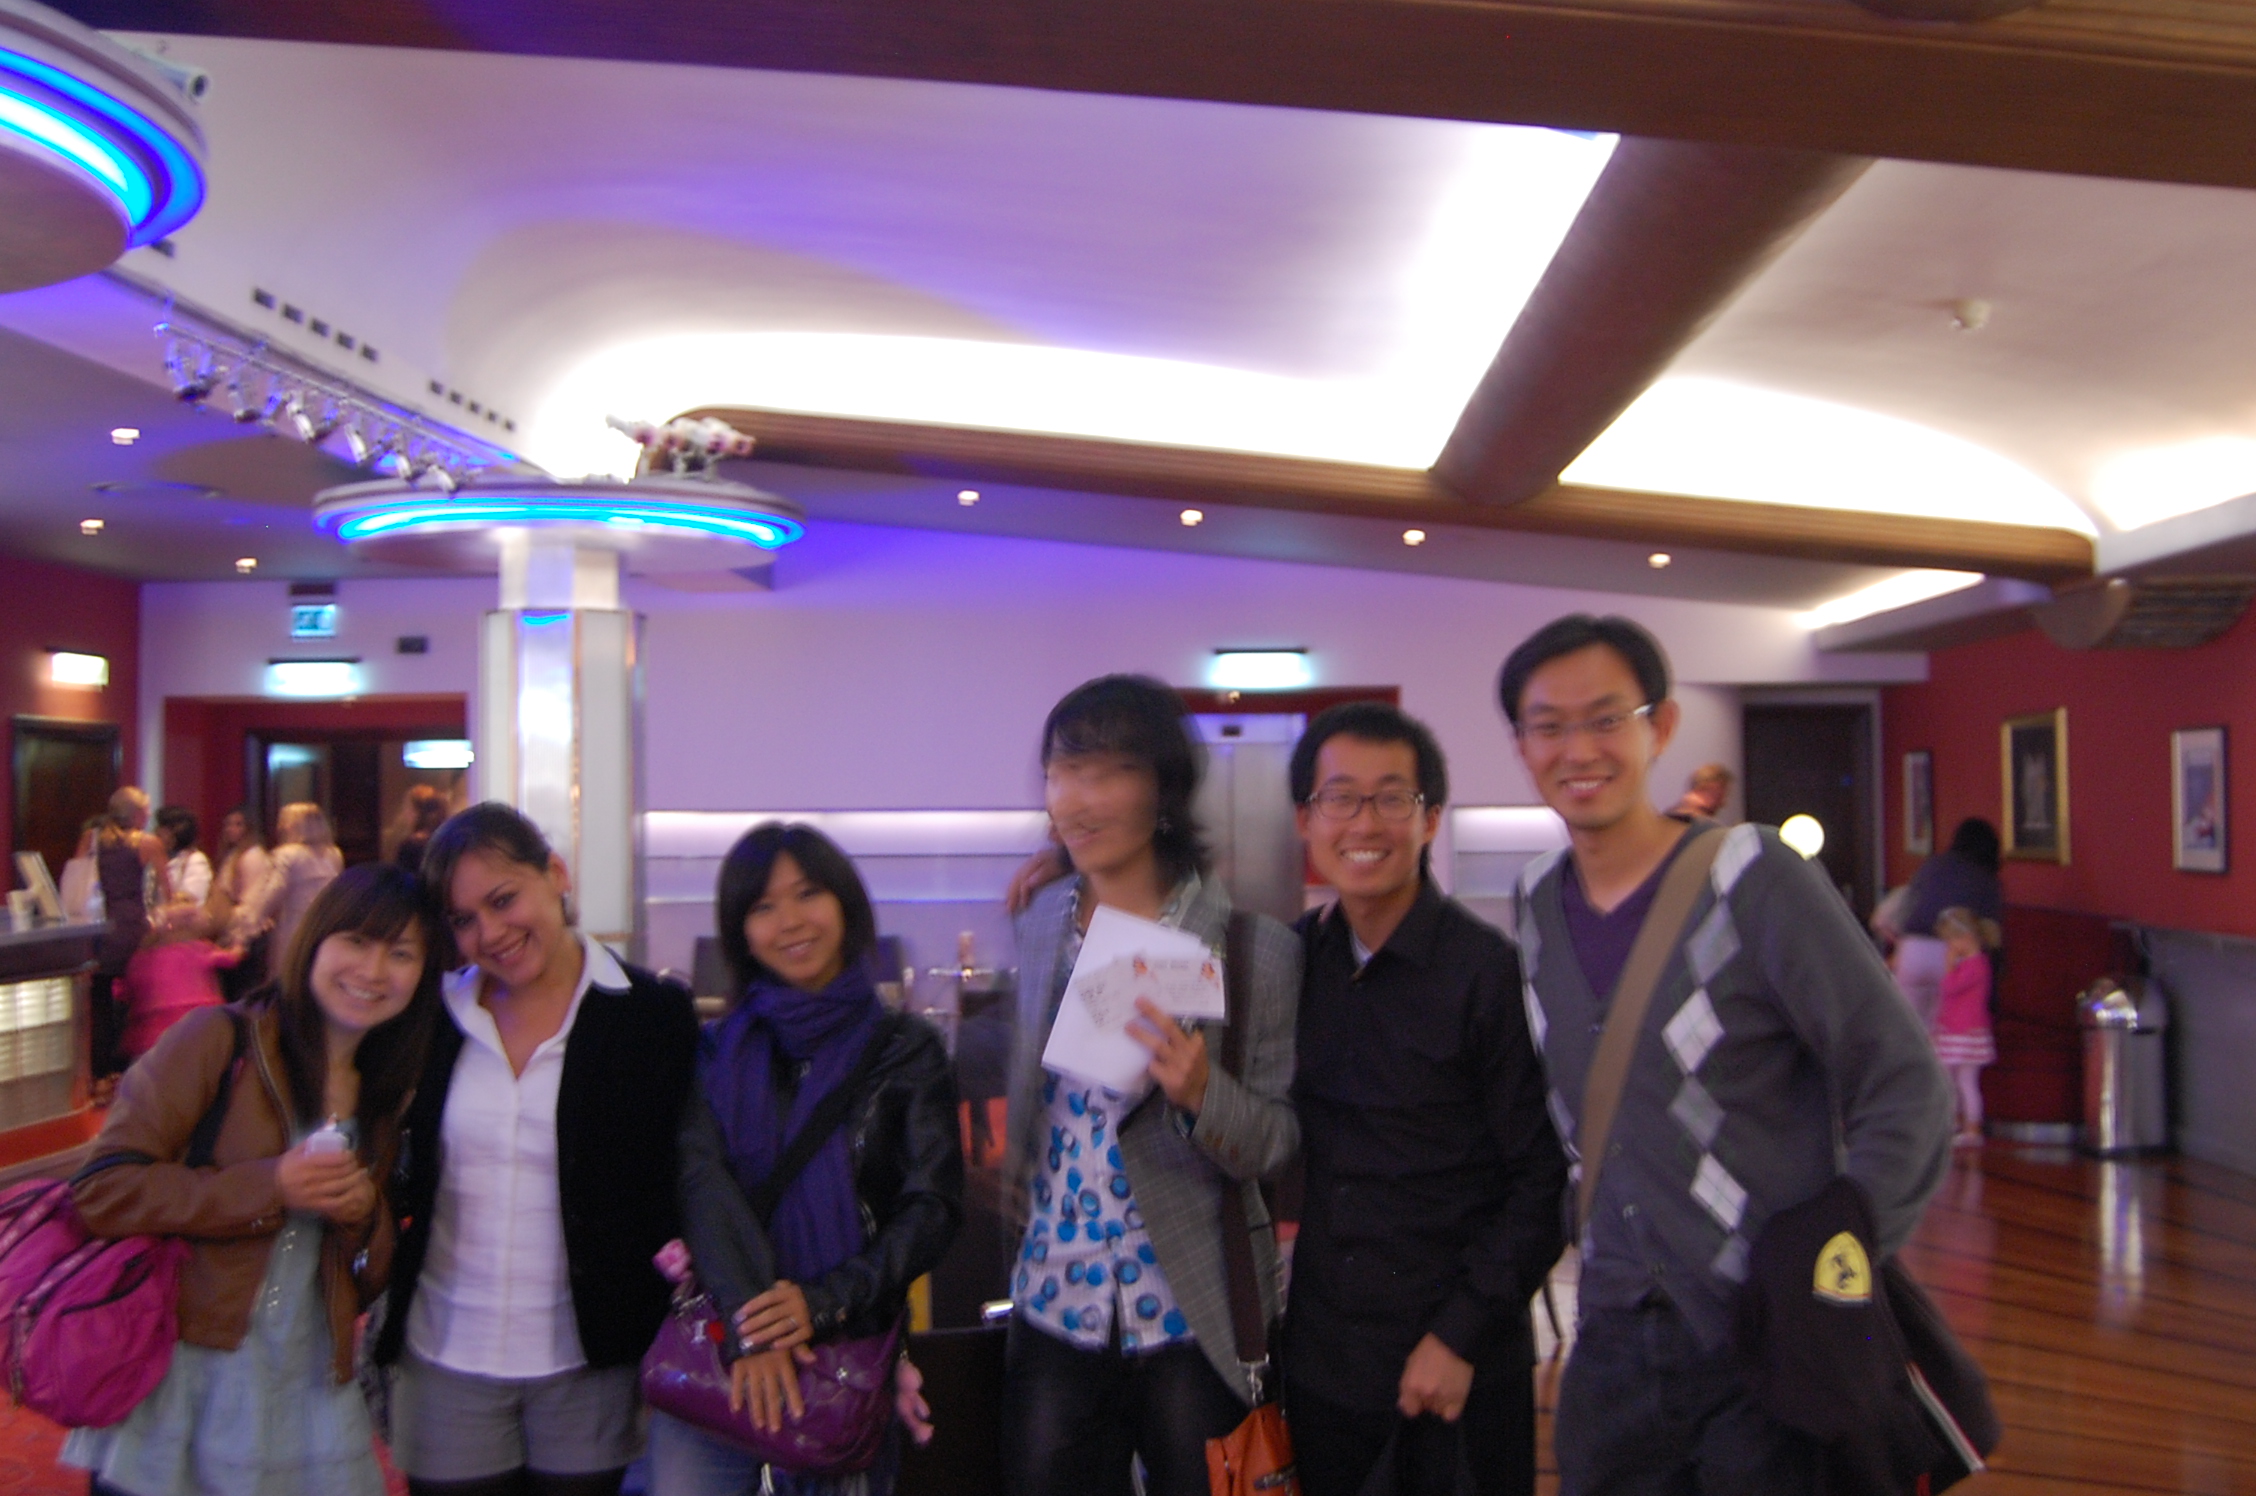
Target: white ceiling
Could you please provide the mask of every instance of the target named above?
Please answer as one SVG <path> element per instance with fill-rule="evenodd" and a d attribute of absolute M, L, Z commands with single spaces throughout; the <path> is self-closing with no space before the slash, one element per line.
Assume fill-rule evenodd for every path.
<path fill-rule="evenodd" d="M 560 388 L 576 390 L 580 409 L 659 417 L 710 400 L 933 418 L 869 403 L 928 401 L 955 412 L 1011 397 L 1009 365 L 1098 433 L 1198 442 L 1171 419 L 1258 433 L 1246 446 L 1352 456 L 1358 442 L 1439 443 L 1603 153 L 1603 144 L 1546 134 L 1533 167 L 1503 127 L 887 80 L 186 37 L 137 39 L 207 71 L 212 196 L 169 258 L 137 250 L 127 266 L 401 401 L 467 420 L 428 388 L 434 380 L 517 421 L 522 444 Z M 1958 515 L 2029 518 L 2037 509 L 1983 509 L 2018 470 L 2036 495 L 2064 494 L 2104 533 L 2107 463 L 2202 440 L 2225 489 L 2242 439 L 2256 489 L 2256 298 L 2247 272 L 2256 237 L 2256 193 L 1883 161 L 1802 237 L 1678 361 L 1671 375 L 1832 403 L 1936 433 L 1934 467 L 1909 466 L 1885 486 Z M 80 286 L 0 299 L 0 326 L 155 380 L 155 350 L 116 306 Z M 1780 498 L 1777 474 L 1734 475 L 1727 458 L 1761 456 L 1766 408 L 1754 403 L 1717 452 L 1649 451 L 1641 487 Z M 1813 602 L 1879 578 L 1871 571 L 1748 559 L 1723 570 L 1773 578 L 1752 592 Z M 253 305 L 260 287 L 382 350 L 372 366 Z M 1782 495 L 1807 504 L 1869 502 L 1807 455 Z M 707 340 L 655 381 L 617 350 L 666 335 Z M 1320 410 L 1307 446 L 1261 411 L 1328 391 L 1357 397 Z M 872 378 L 817 374 L 840 346 L 878 356 Z M 1002 349 L 991 366 L 915 360 L 969 343 Z M 1072 386 L 1052 353 L 1124 373 Z M 1699 590 L 1688 567 L 1642 579 L 1649 591 Z M 1953 303 L 1989 303 L 1978 332 L 1953 328 Z M 1640 549 L 1593 550 L 1608 570 Z"/>

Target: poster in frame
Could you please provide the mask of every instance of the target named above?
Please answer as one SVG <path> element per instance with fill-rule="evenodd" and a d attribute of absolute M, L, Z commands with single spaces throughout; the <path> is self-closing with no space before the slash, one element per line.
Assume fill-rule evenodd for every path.
<path fill-rule="evenodd" d="M 2067 865 L 2070 859 L 2067 711 L 2063 708 L 2050 712 L 2006 719 L 2001 728 L 2001 767 L 2005 856 Z"/>
<path fill-rule="evenodd" d="M 2174 731 L 2172 737 L 2173 865 L 2177 870 L 2221 874 L 2227 870 L 2227 821 L 2226 728 L 2218 726 Z"/>
<path fill-rule="evenodd" d="M 1904 848 L 1906 854 L 1924 857 L 1932 853 L 1934 827 L 1932 754 L 1930 750 L 1907 751 L 1903 757 Z"/>

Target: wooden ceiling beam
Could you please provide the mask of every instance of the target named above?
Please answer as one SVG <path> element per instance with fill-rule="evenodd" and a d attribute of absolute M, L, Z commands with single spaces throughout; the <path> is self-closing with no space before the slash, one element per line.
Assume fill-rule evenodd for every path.
<path fill-rule="evenodd" d="M 1515 504 L 1551 489 L 1562 471 L 1620 416 L 1739 292 L 1864 172 L 1870 158 L 1638 138 L 1622 140 L 1464 410 L 1434 469 L 1437 478 L 1475 503 Z"/>
<path fill-rule="evenodd" d="M 60 0 L 78 19 L 106 28 L 898 77 L 1562 127 L 1719 143 L 2234 186 L 2256 183 L 2256 6 L 2200 0 L 2060 0 L 1983 23 L 1912 24 L 1817 0 L 923 0 L 531 0 L 488 6 L 449 0 L 372 0 L 323 5 L 294 0 Z"/>
<path fill-rule="evenodd" d="M 1519 505 L 1468 503 L 1426 472 L 1295 458 L 971 428 L 853 419 L 731 407 L 708 407 L 687 415 L 721 420 L 758 439 L 754 462 L 916 477 L 966 484 L 1003 484 L 1148 498 L 1198 506 L 1231 505 L 1374 518 L 1409 526 L 1455 526 L 1576 536 L 1659 547 L 1691 547 L 1862 565 L 1970 570 L 2049 583 L 2091 576 L 2094 552 L 2089 538 L 2070 531 L 1947 519 L 1912 518 L 1558 485 Z"/>

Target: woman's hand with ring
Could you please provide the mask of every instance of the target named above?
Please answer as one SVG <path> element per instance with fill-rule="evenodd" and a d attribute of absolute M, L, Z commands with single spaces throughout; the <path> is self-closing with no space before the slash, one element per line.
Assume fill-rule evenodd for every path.
<path fill-rule="evenodd" d="M 736 1329 L 741 1342 L 747 1346 L 765 1351 L 788 1350 L 804 1345 L 812 1339 L 812 1319 L 802 1288 L 788 1280 L 779 1280 L 775 1285 L 746 1303 L 736 1317 Z"/>

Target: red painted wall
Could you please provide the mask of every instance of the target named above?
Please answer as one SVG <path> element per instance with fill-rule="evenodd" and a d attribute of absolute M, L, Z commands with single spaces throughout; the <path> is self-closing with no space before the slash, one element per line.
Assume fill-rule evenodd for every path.
<path fill-rule="evenodd" d="M 210 839 L 224 814 L 244 802 L 246 790 L 245 743 L 253 731 L 396 731 L 408 734 L 438 728 L 446 736 L 466 734 L 467 709 L 465 696 L 449 694 L 375 696 L 335 701 L 291 701 L 262 698 L 166 698 L 164 705 L 164 802 L 188 805 L 199 817 Z"/>
<path fill-rule="evenodd" d="M 1924 748 L 1933 754 L 1938 848 L 1961 818 L 1977 814 L 2001 825 L 2000 727 L 2008 717 L 2067 708 L 2070 863 L 2063 866 L 2009 860 L 2003 876 L 2008 903 L 2198 931 L 2256 936 L 2256 610 L 2222 637 L 2195 649 L 2065 651 L 2036 631 L 1933 654 L 1928 682 L 1884 692 L 1885 791 L 1890 884 L 1906 879 L 1918 860 L 1902 852 L 1902 754 Z M 2170 736 L 2174 729 L 2227 726 L 2229 874 L 2180 873 L 2172 868 Z"/>
<path fill-rule="evenodd" d="M 120 728 L 122 783 L 138 782 L 136 719 L 140 586 L 137 582 L 60 565 L 0 556 L 0 716 L 28 715 L 116 723 Z M 53 686 L 49 680 L 49 650 L 59 649 L 104 655 L 110 662 L 110 684 L 101 690 Z M 13 765 L 0 774 L 0 835 L 11 842 L 4 887 L 13 887 Z"/>

